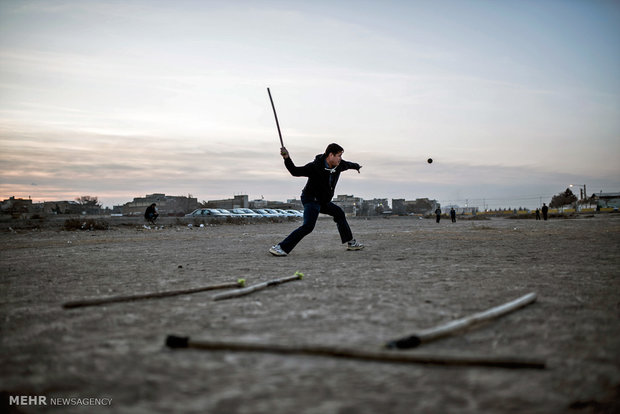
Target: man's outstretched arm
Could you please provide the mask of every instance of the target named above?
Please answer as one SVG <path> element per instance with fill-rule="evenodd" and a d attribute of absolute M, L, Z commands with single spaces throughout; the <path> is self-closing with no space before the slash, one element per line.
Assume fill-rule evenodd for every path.
<path fill-rule="evenodd" d="M 342 165 L 341 171 L 345 171 L 349 169 L 354 169 L 358 171 L 359 174 L 360 172 L 360 168 L 361 170 L 362 166 L 356 163 L 343 160 L 342 159 L 340 165 Z"/>

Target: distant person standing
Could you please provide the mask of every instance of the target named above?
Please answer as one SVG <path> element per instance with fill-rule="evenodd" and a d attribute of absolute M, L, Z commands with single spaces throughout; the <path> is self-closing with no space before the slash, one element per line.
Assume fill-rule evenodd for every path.
<path fill-rule="evenodd" d="M 159 215 L 159 214 L 156 208 L 156 203 L 152 203 L 150 206 L 148 206 L 145 212 L 144 216 L 147 221 L 152 224 L 155 225 L 155 221 L 156 221 Z"/>
<path fill-rule="evenodd" d="M 450 214 L 451 220 L 454 224 L 456 221 L 456 212 L 453 207 L 452 209 L 451 207 Z"/>
<path fill-rule="evenodd" d="M 545 222 L 548 218 L 548 208 L 544 202 L 542 208 L 543 219 Z"/>
<path fill-rule="evenodd" d="M 536 218 L 536 220 L 541 220 L 540 211 L 540 210 L 538 207 L 535 212 Z"/>
<path fill-rule="evenodd" d="M 439 207 L 435 210 L 436 218 L 436 223 L 439 223 L 441 218 L 441 210 Z"/>

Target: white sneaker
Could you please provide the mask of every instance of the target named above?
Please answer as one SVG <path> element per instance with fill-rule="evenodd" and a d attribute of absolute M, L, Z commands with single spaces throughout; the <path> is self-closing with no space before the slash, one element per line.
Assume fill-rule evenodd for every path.
<path fill-rule="evenodd" d="M 283 251 L 279 244 L 271 247 L 269 250 L 270 253 L 275 256 L 287 256 L 287 252 Z"/>
<path fill-rule="evenodd" d="M 361 250 L 365 247 L 364 246 L 363 244 L 358 242 L 354 239 L 347 243 L 347 250 Z"/>

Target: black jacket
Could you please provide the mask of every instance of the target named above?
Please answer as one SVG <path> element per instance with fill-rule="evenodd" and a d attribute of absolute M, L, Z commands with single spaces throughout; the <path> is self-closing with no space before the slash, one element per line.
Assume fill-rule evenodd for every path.
<path fill-rule="evenodd" d="M 320 154 L 315 157 L 314 161 L 309 163 L 302 167 L 296 167 L 290 157 L 284 159 L 285 166 L 292 175 L 297 177 L 302 176 L 309 178 L 302 192 L 302 196 L 309 197 L 314 197 L 321 204 L 326 204 L 330 202 L 333 197 L 335 188 L 339 178 L 340 172 L 351 169 L 360 170 L 359 164 L 341 160 L 340 164 L 334 169 L 334 173 L 325 167 L 325 154 Z M 330 184 L 330 175 L 332 176 Z"/>
<path fill-rule="evenodd" d="M 150 205 L 151 206 L 148 206 L 144 214 L 144 216 L 147 220 L 148 219 L 152 216 L 158 216 L 158 214 L 155 207 Z"/>

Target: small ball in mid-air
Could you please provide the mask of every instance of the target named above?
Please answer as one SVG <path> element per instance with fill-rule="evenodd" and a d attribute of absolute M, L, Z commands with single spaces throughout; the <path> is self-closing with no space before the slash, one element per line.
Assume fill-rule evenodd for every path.
<path fill-rule="evenodd" d="M 434 161 L 433 160 L 432 158 L 428 158 L 427 162 L 430 164 Z"/>

